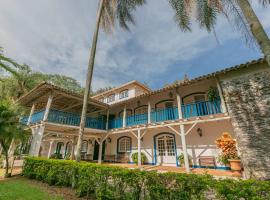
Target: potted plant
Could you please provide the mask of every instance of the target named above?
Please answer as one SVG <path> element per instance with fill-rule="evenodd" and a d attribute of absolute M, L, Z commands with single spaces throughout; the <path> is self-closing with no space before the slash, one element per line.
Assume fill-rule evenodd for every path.
<path fill-rule="evenodd" d="M 220 155 L 219 156 L 219 161 L 225 164 L 225 165 L 230 164 L 231 170 L 237 171 L 241 171 L 241 162 L 237 152 L 236 144 L 236 140 L 232 138 L 232 137 L 229 133 L 225 132 L 224 132 L 221 137 L 216 140 L 217 149 L 218 147 L 221 151 Z"/>
<path fill-rule="evenodd" d="M 184 155 L 182 152 L 181 155 L 178 156 L 178 160 L 181 166 L 184 167 L 185 166 L 184 159 Z M 189 166 L 192 166 L 192 160 L 190 156 L 188 155 Z"/>
<path fill-rule="evenodd" d="M 138 164 L 138 152 L 132 154 L 132 159 L 134 163 Z M 145 154 L 143 153 L 141 153 L 141 164 L 147 163 L 146 162 L 147 158 Z"/>

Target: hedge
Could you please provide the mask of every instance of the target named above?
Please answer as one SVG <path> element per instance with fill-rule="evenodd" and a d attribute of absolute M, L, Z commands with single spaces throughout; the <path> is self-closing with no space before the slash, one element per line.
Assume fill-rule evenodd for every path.
<path fill-rule="evenodd" d="M 204 175 L 169 173 L 158 173 L 154 171 L 147 171 L 133 170 L 112 166 L 101 165 L 84 162 L 76 163 L 75 161 L 57 160 L 52 159 L 32 158 L 29 157 L 25 159 L 22 175 L 35 180 L 36 179 L 45 182 L 51 185 L 55 185 L 73 187 L 80 197 L 85 196 L 100 199 L 139 199 L 154 200 L 158 199 L 167 200 L 181 199 L 182 200 L 195 200 L 206 199 L 210 196 L 213 196 L 217 199 L 225 199 L 232 200 L 241 199 L 246 200 L 253 199 L 260 200 L 270 199 L 270 181 L 240 180 L 233 180 L 229 179 L 223 180 L 215 180 L 210 176 Z"/>

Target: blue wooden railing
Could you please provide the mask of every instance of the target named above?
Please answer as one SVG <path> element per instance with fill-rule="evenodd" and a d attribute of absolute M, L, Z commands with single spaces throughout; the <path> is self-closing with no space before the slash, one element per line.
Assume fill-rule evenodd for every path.
<path fill-rule="evenodd" d="M 109 129 L 119 128 L 123 127 L 123 118 L 119 118 L 115 119 L 109 120 Z"/>
<path fill-rule="evenodd" d="M 215 101 L 205 101 L 182 105 L 181 110 L 182 108 L 183 118 L 188 118 L 200 116 L 216 114 L 221 113 L 221 104 L 219 99 Z M 73 113 L 60 111 L 51 109 L 49 113 L 47 121 L 55 123 L 68 125 L 79 126 L 80 122 L 80 115 Z M 151 122 L 156 123 L 154 122 L 159 122 L 173 120 L 179 119 L 177 106 L 172 108 L 161 109 L 151 112 Z M 126 117 L 126 127 L 131 126 L 143 124 L 148 124 L 148 114 L 137 114 L 139 115 L 134 115 Z M 86 125 L 85 127 L 89 128 L 102 129 L 106 129 L 106 121 L 104 117 L 92 118 L 94 117 L 86 117 Z M 109 129 L 119 128 L 123 127 L 123 118 L 116 118 L 118 119 L 109 120 Z M 39 111 L 33 114 L 30 123 L 33 124 L 42 121 L 44 114 L 44 110 Z M 28 121 L 28 117 L 23 117 L 20 122 L 26 125 Z"/>
<path fill-rule="evenodd" d="M 47 121 L 50 122 L 55 123 L 68 125 L 79 126 L 80 122 L 80 115 L 73 113 L 60 111 L 58 110 L 52 110 L 54 109 L 50 110 Z M 86 119 L 86 123 L 85 127 L 87 128 L 104 129 L 106 128 L 106 123 L 104 117 L 92 118 L 94 117 L 87 117 Z M 31 118 L 31 122 L 29 123 L 33 124 L 42 121 L 45 111 L 43 110 L 33 114 Z M 28 118 L 29 117 L 24 117 L 21 119 L 21 123 L 26 124 L 27 124 Z"/>
<path fill-rule="evenodd" d="M 148 115 L 146 114 L 139 114 L 135 115 L 129 116 L 126 118 L 126 126 L 132 126 L 142 124 L 147 124 L 148 120 Z"/>
<path fill-rule="evenodd" d="M 173 108 L 160 109 L 156 111 L 151 112 L 151 122 L 160 122 L 165 121 L 178 119 L 179 118 L 178 115 L 178 111 L 177 107 L 173 107 Z"/>
<path fill-rule="evenodd" d="M 215 100 L 217 101 L 203 101 L 189 104 L 185 105 L 182 105 L 182 108 L 183 118 L 187 118 L 200 116 L 216 114 L 221 113 L 221 105 L 220 100 Z"/>

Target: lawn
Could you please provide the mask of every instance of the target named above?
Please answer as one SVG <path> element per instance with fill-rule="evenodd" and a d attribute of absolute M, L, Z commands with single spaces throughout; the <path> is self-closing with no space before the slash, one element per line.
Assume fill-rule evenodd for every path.
<path fill-rule="evenodd" d="M 24 178 L 10 178 L 12 179 L 0 180 L 0 199 L 3 200 L 64 200 L 61 197 L 54 195 L 47 191 L 43 188 L 38 185 L 33 184 L 28 180 Z"/>

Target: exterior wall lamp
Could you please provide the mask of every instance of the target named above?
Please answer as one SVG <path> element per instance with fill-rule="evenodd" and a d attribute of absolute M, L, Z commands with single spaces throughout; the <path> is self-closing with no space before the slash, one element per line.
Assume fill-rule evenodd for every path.
<path fill-rule="evenodd" d="M 109 136 L 107 139 L 108 144 L 109 143 L 111 143 L 111 138 Z"/>
<path fill-rule="evenodd" d="M 197 132 L 200 137 L 202 137 L 203 133 L 202 135 L 202 130 L 203 129 L 199 128 L 198 127 Z"/>

